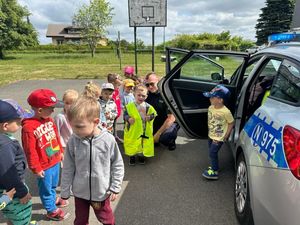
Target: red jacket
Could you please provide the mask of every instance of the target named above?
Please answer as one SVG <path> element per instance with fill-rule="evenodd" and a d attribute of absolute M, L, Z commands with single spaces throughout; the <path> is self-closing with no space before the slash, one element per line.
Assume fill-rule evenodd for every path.
<path fill-rule="evenodd" d="M 116 88 L 113 93 L 112 97 L 114 100 L 117 106 L 118 115 L 117 115 L 116 119 L 120 116 L 122 108 L 121 110 L 121 101 L 120 97 L 119 90 L 120 89 Z"/>
<path fill-rule="evenodd" d="M 29 168 L 35 173 L 45 170 L 53 166 L 61 161 L 61 153 L 63 153 L 63 150 L 57 130 L 57 128 L 52 118 L 42 119 L 32 118 L 22 120 L 22 142 L 23 146 L 27 159 Z"/>

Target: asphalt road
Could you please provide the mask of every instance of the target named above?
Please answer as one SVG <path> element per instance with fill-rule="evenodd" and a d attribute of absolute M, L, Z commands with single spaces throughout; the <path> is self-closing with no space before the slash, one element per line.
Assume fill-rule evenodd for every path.
<path fill-rule="evenodd" d="M 123 184 L 123 189 L 117 201 L 113 203 L 113 208 L 115 213 L 117 225 L 207 225 L 237 225 L 238 223 L 234 215 L 233 198 L 234 174 L 233 159 L 229 149 L 224 145 L 219 155 L 220 161 L 220 171 L 219 180 L 215 181 L 208 181 L 201 177 L 201 173 L 209 164 L 207 146 L 207 140 L 197 140 L 188 138 L 180 129 L 177 141 L 177 149 L 174 151 L 170 151 L 162 146 L 155 148 L 155 157 L 148 160 L 146 165 L 137 165 L 133 167 L 128 166 L 128 158 L 124 155 L 125 169 L 125 176 Z M 85 83 L 89 80 L 57 80 L 37 81 L 33 80 L 31 81 L 20 81 L 0 88 L 0 99 L 11 98 L 17 100 L 24 108 L 29 108 L 26 101 L 27 97 L 32 90 L 39 88 L 49 88 L 55 91 L 60 98 L 65 89 L 73 88 L 81 92 Z M 42 224 L 72 224 L 74 219 L 74 206 L 73 199 L 70 200 L 70 204 L 65 210 L 70 213 L 69 218 L 61 222 L 54 222 L 50 221 L 45 218 L 45 213 L 40 202 L 36 185 L 35 177 L 28 170 L 26 178 L 26 182 L 30 188 L 33 199 L 33 214 L 32 218 Z M 90 214 L 90 224 L 100 224 L 96 219 L 91 209 Z M 118 130 L 119 136 L 122 136 L 122 124 L 118 123 Z M 4 224 L 5 221 L 0 212 L 0 224 Z M 119 146 L 123 154 L 123 148 L 121 143 Z M 20 134 L 18 132 L 15 137 L 20 138 Z M 103 81 L 97 80 L 96 83 L 100 84 Z M 60 112 L 57 108 L 55 113 Z"/>

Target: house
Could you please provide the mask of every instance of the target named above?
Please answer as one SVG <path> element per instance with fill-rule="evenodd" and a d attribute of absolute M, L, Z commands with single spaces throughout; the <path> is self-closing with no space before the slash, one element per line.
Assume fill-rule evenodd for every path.
<path fill-rule="evenodd" d="M 52 43 L 53 45 L 57 45 L 69 43 L 80 43 L 82 42 L 82 38 L 80 34 L 81 28 L 74 25 L 64 24 L 49 24 L 47 30 L 46 37 L 52 38 Z M 104 46 L 108 45 L 107 44 L 107 39 L 104 38 L 100 40 L 98 44 Z"/>

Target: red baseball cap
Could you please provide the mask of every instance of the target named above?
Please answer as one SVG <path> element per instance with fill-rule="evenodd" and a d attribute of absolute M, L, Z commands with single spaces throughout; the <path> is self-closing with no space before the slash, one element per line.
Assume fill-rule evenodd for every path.
<path fill-rule="evenodd" d="M 32 92 L 27 99 L 27 101 L 32 107 L 41 108 L 54 107 L 58 108 L 62 108 L 64 104 L 63 103 L 63 102 L 58 100 L 56 95 L 52 90 L 48 89 L 37 89 Z"/>

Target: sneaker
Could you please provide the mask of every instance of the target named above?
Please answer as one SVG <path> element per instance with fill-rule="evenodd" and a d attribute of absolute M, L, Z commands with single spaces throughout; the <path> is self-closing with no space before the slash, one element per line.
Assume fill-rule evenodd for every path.
<path fill-rule="evenodd" d="M 214 171 L 211 167 L 207 167 L 209 168 L 203 172 L 202 175 L 204 177 L 207 179 L 212 180 L 217 180 L 218 178 L 218 171 Z"/>
<path fill-rule="evenodd" d="M 65 219 L 65 213 L 62 209 L 58 208 L 56 210 L 51 213 L 47 213 L 47 215 L 46 215 L 48 219 L 56 221 L 60 221 Z"/>
<path fill-rule="evenodd" d="M 145 165 L 146 158 L 143 156 L 138 156 L 138 161 L 140 165 Z"/>
<path fill-rule="evenodd" d="M 172 151 L 176 149 L 176 145 L 175 141 L 172 141 L 168 146 L 169 151 Z"/>
<path fill-rule="evenodd" d="M 62 208 L 68 206 L 69 205 L 69 201 L 67 200 L 65 200 L 59 197 L 56 199 L 56 203 L 55 203 L 58 208 Z"/>
<path fill-rule="evenodd" d="M 130 166 L 134 166 L 136 162 L 135 157 L 136 156 L 130 156 L 129 160 L 129 164 Z"/>
<path fill-rule="evenodd" d="M 29 225 L 38 225 L 37 221 L 30 221 Z"/>

